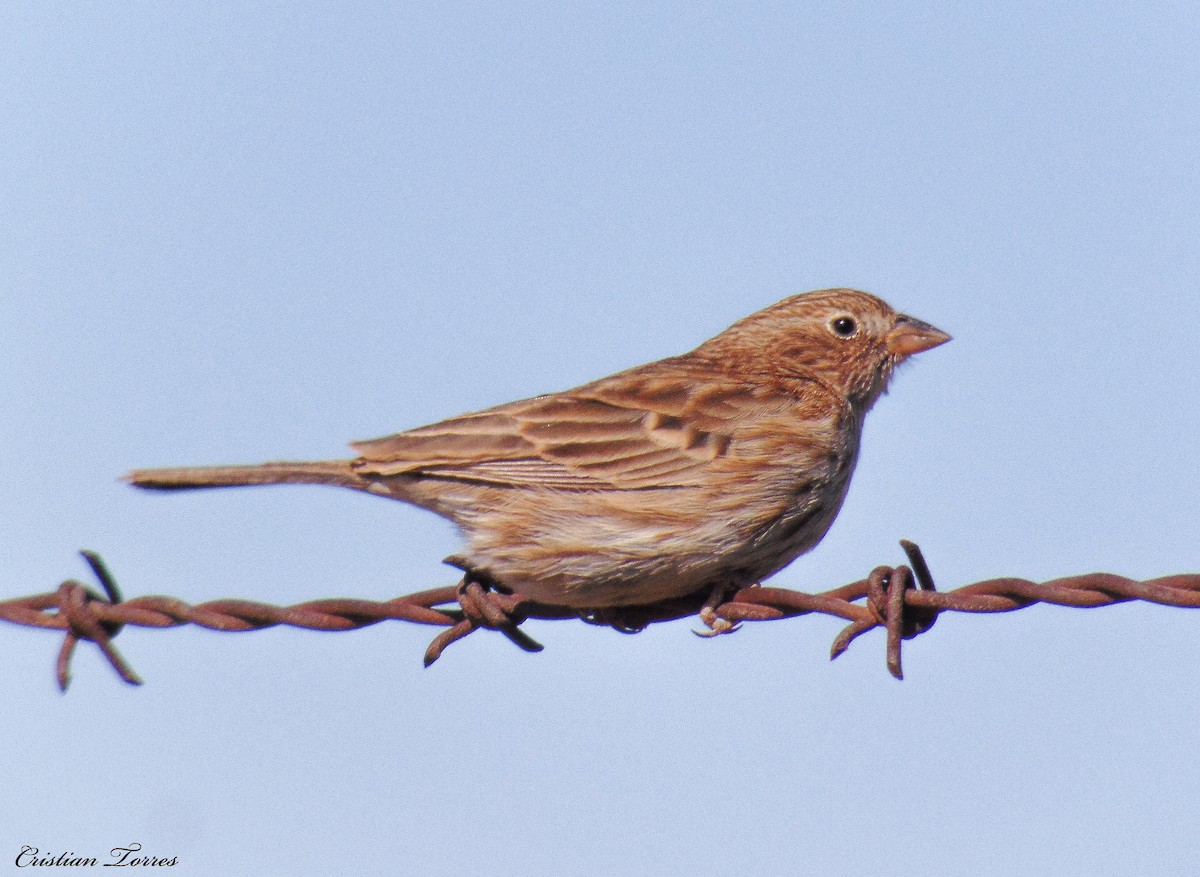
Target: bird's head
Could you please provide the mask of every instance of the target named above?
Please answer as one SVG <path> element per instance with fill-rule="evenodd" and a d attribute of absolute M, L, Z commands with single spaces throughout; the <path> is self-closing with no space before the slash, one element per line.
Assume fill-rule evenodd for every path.
<path fill-rule="evenodd" d="M 911 356 L 949 341 L 951 336 L 927 323 L 894 310 L 888 303 L 868 293 L 850 289 L 829 289 L 791 296 L 742 320 L 696 350 L 741 372 L 755 373 L 769 378 L 818 380 L 858 407 L 868 408 L 885 389 L 895 367 Z"/>

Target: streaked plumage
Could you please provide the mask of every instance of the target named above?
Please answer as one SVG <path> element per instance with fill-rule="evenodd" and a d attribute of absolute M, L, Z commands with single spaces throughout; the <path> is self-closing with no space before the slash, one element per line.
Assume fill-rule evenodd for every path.
<path fill-rule="evenodd" d="M 770 576 L 821 540 L 842 504 L 857 457 L 863 419 L 901 359 L 949 340 L 941 331 L 898 313 L 868 293 L 839 289 L 794 296 L 740 321 L 690 353 L 631 369 L 569 391 L 519 401 L 375 440 L 352 443 L 356 460 L 134 471 L 127 479 L 141 487 L 164 489 L 275 483 L 328 483 L 404 500 L 450 518 L 467 537 L 467 549 L 454 561 L 504 588 L 546 602 L 589 609 L 646 603 L 718 587 L 736 588 Z"/>

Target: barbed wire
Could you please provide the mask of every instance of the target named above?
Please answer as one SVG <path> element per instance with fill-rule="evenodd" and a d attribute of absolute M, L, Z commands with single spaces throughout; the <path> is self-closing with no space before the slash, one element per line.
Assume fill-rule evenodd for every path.
<path fill-rule="evenodd" d="M 1134 600 L 1186 608 L 1200 608 L 1200 574 L 1181 574 L 1140 581 L 1104 572 L 1060 578 L 1040 583 L 1014 577 L 990 579 L 943 592 L 936 590 L 930 570 L 917 544 L 900 541 L 911 565 L 876 567 L 867 578 L 817 594 L 755 585 L 732 592 L 704 592 L 648 605 L 588 610 L 543 603 L 505 592 L 468 575 L 459 585 L 426 590 L 384 601 L 344 598 L 321 599 L 284 607 L 241 599 L 222 599 L 194 605 L 170 596 L 145 596 L 124 600 L 113 576 L 96 552 L 81 552 L 101 586 L 103 594 L 75 580 L 64 581 L 56 591 L 0 601 L 0 621 L 65 632 L 55 668 L 60 690 L 69 687 L 71 658 L 80 639 L 95 642 L 118 676 L 131 685 L 143 683 L 112 643 L 125 625 L 160 629 L 190 624 L 225 632 L 244 632 L 282 625 L 320 631 L 353 630 L 392 620 L 444 627 L 424 653 L 426 667 L 439 658 L 448 645 L 481 628 L 499 631 L 527 652 L 543 648 L 518 626 L 527 619 L 575 619 L 633 634 L 652 624 L 699 614 L 709 629 L 698 634 L 708 636 L 733 632 L 744 622 L 775 620 L 809 614 L 832 615 L 849 621 L 832 643 L 831 658 L 838 658 L 858 636 L 880 626 L 886 630 L 886 663 L 893 677 L 902 680 L 901 643 L 931 629 L 941 612 L 990 613 L 1013 611 L 1038 603 L 1090 609 Z"/>

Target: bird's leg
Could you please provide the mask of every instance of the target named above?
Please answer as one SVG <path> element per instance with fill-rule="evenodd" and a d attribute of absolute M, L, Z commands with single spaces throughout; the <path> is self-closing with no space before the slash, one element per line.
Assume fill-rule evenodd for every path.
<path fill-rule="evenodd" d="M 738 629 L 742 624 L 731 622 L 719 615 L 717 610 L 736 589 L 726 584 L 719 584 L 714 586 L 699 613 L 699 617 L 708 629 L 703 631 L 693 631 L 696 635 L 704 637 L 711 637 L 732 632 Z"/>

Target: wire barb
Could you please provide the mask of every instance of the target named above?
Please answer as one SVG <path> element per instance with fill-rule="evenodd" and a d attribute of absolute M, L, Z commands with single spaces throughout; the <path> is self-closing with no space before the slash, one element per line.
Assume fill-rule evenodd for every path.
<path fill-rule="evenodd" d="M 124 681 L 132 685 L 142 685 L 142 680 L 117 650 L 112 641 L 122 628 L 123 622 L 103 621 L 94 610 L 98 605 L 115 606 L 121 603 L 121 594 L 116 582 L 98 554 L 83 549 L 80 553 L 98 579 L 105 592 L 104 597 L 73 579 L 61 584 L 57 593 L 59 614 L 65 621 L 65 633 L 56 664 L 56 676 L 60 691 L 65 693 L 70 683 L 70 662 L 79 639 L 87 639 L 95 642 L 111 666 Z"/>
<path fill-rule="evenodd" d="M 1094 573 L 1038 583 L 1020 578 L 991 579 L 948 591 L 937 591 L 929 567 L 918 546 L 906 540 L 900 543 L 910 566 L 877 566 L 867 578 L 817 594 L 753 585 L 732 593 L 712 588 L 680 598 L 647 605 L 587 609 L 540 603 L 509 593 L 469 571 L 459 585 L 428 590 L 381 602 L 352 598 L 330 598 L 285 607 L 232 598 L 193 605 L 169 596 L 147 596 L 124 600 L 114 577 L 96 552 L 80 552 L 103 589 L 104 595 L 74 580 L 65 581 L 54 591 L 0 602 L 0 620 L 26 626 L 55 629 L 64 633 L 55 668 L 59 686 L 65 692 L 70 681 L 70 663 L 80 639 L 94 642 L 121 679 L 135 686 L 143 683 L 112 643 L 124 626 L 163 628 L 192 624 L 223 632 L 242 632 L 283 625 L 312 630 L 337 631 L 356 629 L 391 620 L 443 627 L 424 652 L 426 667 L 436 661 L 450 644 L 482 628 L 497 630 L 526 652 L 543 650 L 520 626 L 526 619 L 576 619 L 634 634 L 650 624 L 699 615 L 711 632 L 727 632 L 744 622 L 773 620 L 822 613 L 848 622 L 832 641 L 831 658 L 837 658 L 861 635 L 880 626 L 885 630 L 887 670 L 902 680 L 902 643 L 931 629 L 941 612 L 988 613 L 1013 611 L 1037 603 L 1090 608 L 1136 600 L 1184 608 L 1200 608 L 1200 574 L 1179 574 L 1141 582 L 1108 573 Z"/>

